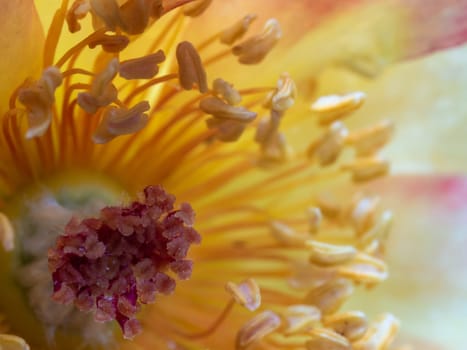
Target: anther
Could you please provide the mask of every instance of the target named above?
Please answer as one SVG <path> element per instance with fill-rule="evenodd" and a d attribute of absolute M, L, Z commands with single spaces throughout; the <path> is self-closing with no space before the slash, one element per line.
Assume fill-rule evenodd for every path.
<path fill-rule="evenodd" d="M 325 125 L 329 124 L 349 114 L 360 107 L 366 99 L 366 95 L 362 92 L 354 92 L 344 95 L 330 95 L 321 97 L 312 104 L 310 108 L 313 112 L 317 113 L 320 124 Z"/>
<path fill-rule="evenodd" d="M 350 297 L 353 292 L 353 284 L 347 279 L 338 278 L 336 279 L 332 279 L 313 289 L 304 297 L 304 303 L 313 305 L 319 308 L 323 314 L 329 314 L 334 312 L 339 309 L 342 304 Z"/>
<path fill-rule="evenodd" d="M 160 50 L 153 54 L 138 58 L 124 61 L 120 62 L 119 69 L 119 75 L 126 79 L 149 79 L 155 76 L 159 72 L 158 64 L 162 63 L 165 59 L 164 51 Z"/>
<path fill-rule="evenodd" d="M 286 308 L 282 315 L 285 321 L 286 325 L 284 332 L 287 336 L 307 329 L 316 324 L 320 321 L 321 317 L 321 311 L 316 307 L 308 305 L 293 305 Z"/>
<path fill-rule="evenodd" d="M 280 243 L 289 246 L 297 246 L 295 245 L 303 246 L 308 238 L 306 235 L 297 233 L 294 229 L 282 222 L 278 221 L 272 221 L 270 225 L 270 230 L 273 237 Z"/>
<path fill-rule="evenodd" d="M 0 240 L 2 244 L 5 251 L 12 251 L 14 248 L 14 230 L 12 225 L 10 221 L 6 215 L 0 212 Z"/>
<path fill-rule="evenodd" d="M 187 4 L 183 6 L 183 12 L 185 16 L 194 17 L 200 16 L 201 14 L 205 12 L 212 2 L 212 0 L 196 0 L 191 3 Z"/>
<path fill-rule="evenodd" d="M 354 258 L 357 252 L 353 246 L 347 245 L 337 245 L 331 244 L 315 241 L 310 240 L 306 242 L 306 246 L 310 249 L 311 254 L 309 258 L 310 262 L 318 265 L 329 266 L 341 264 L 349 261 Z"/>
<path fill-rule="evenodd" d="M 118 3 L 114 0 L 90 0 L 90 3 L 93 14 L 97 15 L 97 17 L 103 21 L 107 30 L 115 31 L 119 27 L 121 28 L 123 25 L 120 15 L 120 9 Z"/>
<path fill-rule="evenodd" d="M 118 73 L 119 67 L 118 59 L 115 58 L 110 61 L 105 70 L 96 76 L 93 81 L 90 92 L 83 92 L 78 94 L 77 100 L 80 107 L 90 114 L 94 114 L 99 108 L 104 107 L 108 105 L 117 99 L 118 91 L 112 83 L 112 81 Z"/>
<path fill-rule="evenodd" d="M 243 107 L 232 106 L 226 103 L 220 99 L 216 97 L 208 97 L 201 100 L 199 107 L 206 113 L 211 115 L 216 118 L 235 121 L 244 123 L 248 123 L 252 121 L 256 118 L 257 114 L 254 112 L 250 111 Z"/>
<path fill-rule="evenodd" d="M 257 315 L 253 318 L 244 324 L 238 332 L 236 339 L 236 350 L 246 349 L 250 345 L 260 340 L 269 334 L 273 332 L 279 328 L 281 324 L 281 320 L 279 316 L 275 313 L 271 311 L 267 310 Z"/>
<path fill-rule="evenodd" d="M 365 197 L 359 199 L 355 201 L 351 207 L 350 218 L 355 228 L 357 235 L 360 235 L 367 230 L 373 225 L 374 217 L 376 213 L 377 207 L 380 201 L 378 197 Z"/>
<path fill-rule="evenodd" d="M 353 349 L 348 339 L 337 333 L 331 330 L 324 328 L 313 328 L 308 334 L 311 339 L 306 342 L 306 349 L 309 350 L 325 349 L 328 350 L 349 350 Z"/>
<path fill-rule="evenodd" d="M 250 14 L 243 17 L 242 19 L 223 31 L 220 36 L 220 41 L 225 44 L 231 45 L 235 42 L 243 37 L 250 27 L 252 22 L 258 17 L 252 14 Z"/>
<path fill-rule="evenodd" d="M 370 285 L 382 282 L 387 279 L 388 275 L 387 267 L 384 261 L 363 253 L 359 253 L 353 260 L 337 267 L 336 271 L 341 276 L 352 280 L 357 283 L 364 283 Z"/>
<path fill-rule="evenodd" d="M 178 44 L 176 52 L 176 56 L 179 68 L 179 77 L 180 85 L 186 90 L 192 90 L 195 83 L 201 93 L 206 93 L 208 90 L 207 77 L 200 57 L 194 46 L 189 42 L 185 41 Z"/>
<path fill-rule="evenodd" d="M 70 8 L 67 13 L 66 18 L 68 28 L 71 33 L 75 33 L 81 29 L 81 24 L 78 22 L 85 17 L 91 8 L 89 0 L 75 0 Z"/>
<path fill-rule="evenodd" d="M 254 311 L 260 307 L 261 303 L 261 296 L 259 287 L 254 279 L 251 278 L 241 282 L 240 284 L 236 284 L 232 282 L 227 282 L 225 288 L 232 296 L 237 303 L 243 306 L 250 311 Z"/>
<path fill-rule="evenodd" d="M 385 145 L 389 141 L 393 134 L 394 130 L 394 123 L 388 120 L 384 120 L 370 127 L 350 133 L 347 138 L 346 142 L 354 147 L 358 156 L 365 156 L 373 154 Z"/>
<path fill-rule="evenodd" d="M 47 130 L 50 124 L 52 117 L 52 107 L 55 101 L 54 93 L 57 88 L 62 82 L 62 75 L 59 69 L 53 66 L 45 69 L 42 74 L 41 78 L 35 83 L 32 86 L 20 89 L 18 96 L 19 101 L 26 107 L 29 126 L 28 130 L 26 133 L 26 138 L 31 138 L 43 135 Z"/>
<path fill-rule="evenodd" d="M 107 143 L 117 136 L 134 133 L 139 131 L 146 126 L 148 119 L 146 112 L 151 108 L 147 101 L 142 101 L 130 109 L 113 107 L 109 107 L 104 113 L 103 117 L 93 136 L 93 142 L 100 144 Z"/>
<path fill-rule="evenodd" d="M 398 330 L 399 326 L 399 322 L 393 315 L 389 314 L 382 314 L 375 323 L 371 324 L 364 336 L 357 341 L 352 344 L 352 349 L 359 350 L 366 350 L 368 349 L 381 350 L 389 348 Z"/>
<path fill-rule="evenodd" d="M 357 158 L 354 162 L 343 165 L 341 169 L 350 171 L 352 173 L 352 177 L 355 182 L 368 181 L 373 179 L 384 175 L 388 173 L 389 169 L 389 162 L 383 159 L 375 157 L 371 157 L 369 158 Z"/>
<path fill-rule="evenodd" d="M 308 221 L 309 232 L 312 234 L 316 234 L 319 230 L 320 227 L 323 219 L 323 215 L 320 208 L 318 207 L 311 207 L 307 209 Z"/>
<path fill-rule="evenodd" d="M 307 154 L 309 158 L 317 157 L 321 166 L 326 166 L 331 164 L 335 162 L 339 155 L 344 145 L 345 139 L 348 133 L 347 129 L 343 123 L 339 122 L 334 122 L 323 136 L 308 147 Z"/>
<path fill-rule="evenodd" d="M 88 44 L 88 47 L 92 49 L 100 45 L 105 52 L 116 53 L 120 52 L 126 48 L 130 42 L 129 38 L 123 35 L 116 34 L 114 35 L 103 34 L 97 37 Z"/>
<path fill-rule="evenodd" d="M 285 135 L 279 131 L 279 127 L 282 116 L 281 112 L 272 109 L 269 118 L 261 120 L 258 125 L 254 140 L 261 145 L 262 160 L 267 162 L 266 164 L 270 162 L 277 163 L 283 162 L 287 160 L 291 152 L 286 140 Z"/>
<path fill-rule="evenodd" d="M 291 78 L 288 73 L 282 73 L 277 83 L 277 87 L 275 91 L 271 92 L 267 98 L 267 102 L 265 103 L 265 107 L 283 113 L 294 105 L 297 92 L 295 82 Z"/>
<path fill-rule="evenodd" d="M 233 105 L 231 106 L 237 105 L 241 102 L 242 98 L 239 92 L 235 89 L 231 83 L 229 83 L 222 79 L 218 78 L 213 81 L 213 90 L 214 94 L 221 96 L 228 104 Z"/>
<path fill-rule="evenodd" d="M 282 36 L 282 32 L 279 23 L 276 19 L 269 19 L 265 24 L 263 31 L 261 34 L 254 36 L 235 46 L 232 49 L 233 54 L 238 57 L 240 63 L 247 64 L 256 64 L 261 62 L 277 43 Z"/>
<path fill-rule="evenodd" d="M 343 313 L 330 315 L 324 318 L 323 323 L 324 326 L 333 330 L 337 333 L 345 337 L 351 341 L 354 341 L 360 338 L 364 335 L 368 328 L 368 321 L 366 316 L 363 312 L 359 311 L 349 311 Z"/>
<path fill-rule="evenodd" d="M 392 211 L 386 210 L 379 217 L 374 225 L 364 232 L 358 235 L 361 245 L 366 245 L 370 243 L 376 239 L 378 240 L 385 239 L 389 231 L 393 221 L 393 216 Z"/>

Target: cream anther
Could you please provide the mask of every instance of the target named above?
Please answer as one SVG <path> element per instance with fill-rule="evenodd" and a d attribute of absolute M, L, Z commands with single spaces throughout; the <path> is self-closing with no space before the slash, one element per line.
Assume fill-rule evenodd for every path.
<path fill-rule="evenodd" d="M 324 318 L 323 323 L 324 326 L 333 330 L 337 333 L 342 335 L 351 341 L 354 341 L 362 337 L 368 328 L 368 321 L 366 316 L 363 312 L 359 311 L 350 311 L 342 313 L 331 315 Z"/>
<path fill-rule="evenodd" d="M 55 101 L 54 93 L 57 88 L 62 82 L 62 74 L 58 68 L 53 66 L 45 69 L 42 74 L 41 78 L 37 82 L 30 86 L 19 90 L 18 100 L 26 107 L 28 122 L 29 126 L 26 134 L 26 138 L 31 138 L 43 135 L 47 130 L 50 124 L 52 117 L 52 108 Z"/>
<path fill-rule="evenodd" d="M 238 304 L 243 306 L 250 311 L 254 311 L 260 307 L 261 303 L 261 296 L 259 287 L 255 281 L 255 280 L 251 278 L 241 282 L 240 284 L 236 284 L 232 282 L 228 282 L 225 287 L 225 288 L 232 296 Z"/>
<path fill-rule="evenodd" d="M 320 321 L 321 317 L 321 311 L 316 307 L 308 305 L 293 305 L 286 308 L 286 309 L 283 313 L 283 317 L 287 326 L 284 330 L 285 334 L 289 335 L 303 331 L 311 327 Z"/>
<path fill-rule="evenodd" d="M 114 138 L 121 135 L 136 133 L 146 126 L 148 119 L 146 112 L 151 108 L 147 101 L 143 101 L 129 109 L 124 108 L 110 107 L 105 111 L 102 119 L 93 136 L 93 141 L 100 144 L 109 142 Z"/>
<path fill-rule="evenodd" d="M 281 324 L 281 320 L 279 316 L 275 313 L 271 311 L 267 310 L 257 315 L 253 318 L 244 324 L 238 332 L 236 339 L 236 350 L 245 349 L 251 344 L 262 339 L 262 338 L 278 329 Z"/>
<path fill-rule="evenodd" d="M 179 68 L 179 77 L 180 85 L 186 90 L 192 90 L 195 83 L 201 93 L 206 93 L 208 90 L 207 77 L 200 57 L 194 46 L 189 41 L 185 41 L 178 44 L 176 52 L 176 56 Z"/>
<path fill-rule="evenodd" d="M 251 23 L 258 17 L 253 14 L 249 14 L 244 17 L 233 25 L 222 32 L 220 36 L 220 41 L 225 44 L 231 45 L 235 42 L 243 37 L 250 27 Z"/>
<path fill-rule="evenodd" d="M 309 232 L 312 234 L 316 234 L 319 230 L 323 217 L 323 215 L 319 207 L 311 207 L 307 209 L 308 218 Z"/>
<path fill-rule="evenodd" d="M 318 114 L 320 124 L 325 125 L 329 124 L 349 114 L 360 107 L 366 99 L 366 95 L 362 92 L 354 92 L 344 95 L 330 95 L 321 97 L 312 104 L 310 108 L 314 112 Z"/>
<path fill-rule="evenodd" d="M 109 63 L 104 71 L 103 71 L 95 77 L 92 83 L 91 90 L 88 92 L 79 93 L 77 99 L 79 106 L 85 110 L 88 114 L 93 114 L 100 108 L 108 105 L 117 99 L 117 90 L 112 83 L 112 81 L 118 73 L 119 67 L 118 59 L 114 58 Z"/>
<path fill-rule="evenodd" d="M 90 42 L 87 46 L 92 49 L 99 45 L 101 46 L 104 51 L 111 53 L 116 53 L 120 52 L 125 49 L 128 45 L 130 41 L 126 36 L 117 34 L 113 35 L 103 34 L 103 35 Z"/>
<path fill-rule="evenodd" d="M 334 163 L 337 159 L 344 145 L 345 138 L 348 133 L 347 129 L 343 123 L 339 122 L 334 122 L 330 127 L 326 133 L 319 139 L 310 145 L 307 151 L 308 157 L 310 158 L 317 157 L 321 166 L 326 166 Z"/>
<path fill-rule="evenodd" d="M 266 23 L 263 31 L 261 34 L 254 36 L 235 46 L 231 49 L 234 55 L 238 56 L 240 63 L 247 64 L 256 64 L 262 61 L 275 45 L 282 36 L 282 32 L 279 23 L 276 19 L 269 19 Z"/>
<path fill-rule="evenodd" d="M 351 208 L 350 218 L 355 228 L 357 235 L 361 234 L 367 230 L 373 225 L 374 217 L 375 216 L 377 207 L 380 201 L 378 197 L 366 197 L 358 199 L 354 202 Z"/>
<path fill-rule="evenodd" d="M 364 336 L 357 341 L 352 344 L 352 349 L 357 350 L 383 350 L 389 348 L 398 330 L 399 326 L 399 322 L 393 315 L 389 314 L 382 314 L 375 323 L 371 324 Z"/>
<path fill-rule="evenodd" d="M 5 251 L 12 251 L 14 248 L 14 230 L 12 225 L 10 221 L 6 215 L 0 212 L 0 240 L 2 244 Z"/>
<path fill-rule="evenodd" d="M 212 0 L 195 0 L 193 2 L 183 6 L 183 11 L 184 15 L 191 17 L 196 17 L 200 15 L 205 12 L 212 2 Z"/>
<path fill-rule="evenodd" d="M 265 104 L 265 108 L 270 108 L 281 113 L 283 113 L 294 105 L 297 92 L 296 86 L 294 82 L 291 78 L 288 73 L 282 73 L 277 83 L 277 87 L 274 91 L 270 93 Z"/>
<path fill-rule="evenodd" d="M 347 137 L 346 142 L 354 147 L 358 156 L 365 156 L 373 154 L 386 144 L 391 138 L 393 134 L 394 130 L 394 123 L 388 120 L 384 120 L 370 127 L 350 133 Z"/>
<path fill-rule="evenodd" d="M 80 30 L 81 28 L 79 21 L 85 17 L 91 8 L 89 0 L 75 0 L 70 8 L 67 13 L 66 18 L 68 28 L 71 33 L 74 33 Z"/>
<path fill-rule="evenodd" d="M 307 350 L 349 350 L 353 349 L 348 339 L 337 333 L 331 330 L 324 328 L 315 328 L 308 333 L 311 339 L 307 341 L 305 345 Z"/>
<path fill-rule="evenodd" d="M 270 225 L 271 233 L 276 240 L 280 243 L 288 246 L 292 246 L 297 245 L 302 246 L 305 242 L 308 237 L 306 235 L 297 233 L 294 229 L 282 222 L 278 221 L 272 221 Z"/>
<path fill-rule="evenodd" d="M 373 284 L 381 282 L 387 279 L 388 275 L 387 267 L 384 261 L 363 253 L 359 253 L 353 260 L 338 267 L 337 271 L 340 276 L 350 279 L 357 283 Z"/>
<path fill-rule="evenodd" d="M 213 85 L 213 92 L 217 95 L 221 96 L 228 104 L 233 105 L 237 105 L 241 102 L 242 98 L 239 92 L 235 89 L 231 83 L 229 83 L 222 79 L 219 78 L 214 80 Z"/>
<path fill-rule="evenodd" d="M 216 97 L 208 97 L 201 100 L 199 106 L 204 112 L 213 116 L 220 119 L 233 120 L 238 122 L 247 123 L 252 121 L 256 118 L 257 114 L 254 112 L 250 111 L 243 107 L 239 106 L 232 106 L 226 103 L 220 99 Z"/>
<path fill-rule="evenodd" d="M 314 263 L 314 264 L 326 266 L 331 265 L 336 265 L 344 263 L 354 258 L 357 252 L 353 246 L 347 245 L 338 245 L 330 244 L 311 240 L 306 242 L 306 246 L 310 249 L 311 254 L 309 258 L 310 262 Z"/>
<path fill-rule="evenodd" d="M 329 314 L 335 312 L 350 296 L 353 292 L 353 285 L 348 279 L 337 278 L 328 281 L 321 285 L 313 289 L 304 297 L 304 303 L 313 305 L 319 308 L 323 314 Z"/>
<path fill-rule="evenodd" d="M 165 59 L 164 51 L 160 50 L 153 54 L 138 58 L 124 61 L 120 62 L 119 71 L 119 75 L 126 79 L 149 79 L 155 76 L 159 72 L 158 64 L 162 63 Z"/>
<path fill-rule="evenodd" d="M 384 175 L 388 173 L 389 169 L 389 162 L 383 159 L 373 157 L 369 158 L 358 158 L 353 162 L 342 166 L 342 170 L 349 170 L 352 174 L 353 180 L 357 182 L 362 181 L 367 181 Z"/>

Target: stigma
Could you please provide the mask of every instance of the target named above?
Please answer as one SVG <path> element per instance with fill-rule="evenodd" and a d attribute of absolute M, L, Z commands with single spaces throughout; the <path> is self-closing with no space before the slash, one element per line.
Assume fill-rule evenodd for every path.
<path fill-rule="evenodd" d="M 83 312 L 94 312 L 94 319 L 98 322 L 106 322 L 116 320 L 122 329 L 125 338 L 130 339 L 141 331 L 141 326 L 135 316 L 142 304 L 154 303 L 157 294 L 170 294 L 174 292 L 176 283 L 171 273 L 176 275 L 179 279 L 187 279 L 191 276 L 193 261 L 186 259 L 190 244 L 201 242 L 201 237 L 192 226 L 194 221 L 194 212 L 189 204 L 183 203 L 178 210 L 174 209 L 175 197 L 166 193 L 161 187 L 150 186 L 145 188 L 141 199 L 123 207 L 106 207 L 101 210 L 98 218 L 87 218 L 80 221 L 74 218 L 67 224 L 63 234 L 58 237 L 55 247 L 49 250 L 48 263 L 53 282 L 53 300 L 63 304 L 73 304 Z"/>

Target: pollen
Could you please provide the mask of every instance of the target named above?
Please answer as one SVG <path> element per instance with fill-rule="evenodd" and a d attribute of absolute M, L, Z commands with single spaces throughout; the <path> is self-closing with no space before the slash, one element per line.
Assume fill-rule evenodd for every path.
<path fill-rule="evenodd" d="M 136 201 L 125 207 L 106 207 L 102 209 L 98 218 L 90 218 L 82 220 L 72 219 L 67 225 L 63 234 L 57 239 L 56 246 L 49 251 L 48 258 L 54 286 L 53 299 L 60 303 L 68 304 L 72 303 L 82 311 L 92 311 L 97 322 L 116 320 L 122 329 L 125 338 L 132 338 L 141 331 L 141 327 L 135 317 L 141 304 L 154 303 L 157 294 L 172 294 L 176 283 L 170 272 L 174 273 L 180 279 L 190 278 L 193 262 L 185 258 L 191 244 L 200 242 L 200 235 L 192 228 L 194 213 L 189 204 L 183 203 L 179 209 L 174 209 L 175 198 L 167 193 L 160 187 L 147 187 L 144 191 L 142 201 Z"/>

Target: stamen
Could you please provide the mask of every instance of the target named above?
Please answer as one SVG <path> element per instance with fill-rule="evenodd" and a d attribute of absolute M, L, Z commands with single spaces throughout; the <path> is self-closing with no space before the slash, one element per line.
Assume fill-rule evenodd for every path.
<path fill-rule="evenodd" d="M 340 122 L 334 122 L 330 127 L 326 133 L 319 139 L 310 145 L 307 151 L 308 157 L 311 158 L 317 157 L 321 166 L 326 166 L 331 164 L 335 162 L 339 155 L 344 145 L 345 138 L 348 132 L 344 124 Z"/>
<path fill-rule="evenodd" d="M 304 297 L 304 303 L 313 305 L 319 308 L 323 314 L 330 314 L 338 310 L 343 303 L 350 297 L 353 292 L 353 287 L 351 282 L 346 279 L 336 278 L 338 279 L 332 279 L 313 289 Z"/>
<path fill-rule="evenodd" d="M 260 307 L 261 303 L 261 296 L 259 287 L 255 281 L 251 278 L 242 282 L 238 285 L 232 282 L 228 282 L 225 287 L 225 288 L 232 296 L 238 304 L 243 306 L 250 311 L 254 311 Z"/>
<path fill-rule="evenodd" d="M 237 334 L 236 343 L 236 350 L 245 349 L 254 342 L 258 341 L 267 335 L 273 332 L 280 327 L 281 323 L 280 317 L 275 313 L 271 311 L 267 310 L 257 315 L 243 325 Z"/>
<path fill-rule="evenodd" d="M 283 115 L 281 112 L 271 109 L 270 116 L 268 119 L 263 119 L 259 122 L 255 136 L 255 141 L 261 145 L 262 160 L 267 165 L 270 163 L 280 163 L 285 161 L 288 157 L 289 151 L 284 133 L 279 132 L 279 126 Z"/>
<path fill-rule="evenodd" d="M 159 72 L 158 64 L 162 63 L 165 59 L 164 51 L 160 50 L 153 54 L 138 58 L 124 61 L 120 62 L 119 73 L 123 78 L 128 79 L 149 79 L 155 76 Z"/>
<path fill-rule="evenodd" d="M 352 177 L 355 182 L 368 181 L 373 179 L 384 175 L 388 173 L 389 169 L 389 162 L 379 158 L 373 157 L 371 158 L 359 158 L 352 163 L 346 164 L 342 166 L 342 170 L 348 170 L 352 173 Z"/>
<path fill-rule="evenodd" d="M 119 34 L 111 35 L 103 34 L 89 40 L 88 47 L 92 49 L 100 45 L 105 52 L 112 53 L 117 53 L 123 51 L 128 45 L 130 41 L 128 37 Z"/>
<path fill-rule="evenodd" d="M 184 15 L 191 17 L 195 17 L 199 16 L 203 13 L 205 12 L 212 2 L 212 0 L 196 0 L 191 3 L 183 6 L 183 11 Z"/>
<path fill-rule="evenodd" d="M 382 147 L 389 141 L 393 134 L 394 130 L 394 123 L 391 121 L 385 120 L 373 126 L 358 131 L 352 132 L 347 136 L 346 142 L 354 147 L 358 156 L 365 156 L 372 155 Z"/>
<path fill-rule="evenodd" d="M 309 258 L 309 261 L 315 264 L 325 266 L 342 264 L 354 258 L 357 252 L 353 246 L 335 245 L 321 242 L 313 241 L 306 241 L 306 246 L 310 248 L 311 254 Z"/>
<path fill-rule="evenodd" d="M 258 17 L 253 14 L 247 15 L 230 27 L 224 30 L 220 35 L 220 41 L 225 44 L 231 45 L 235 42 L 243 37 L 246 33 L 250 27 L 252 22 Z"/>
<path fill-rule="evenodd" d="M 379 283 L 387 279 L 388 275 L 387 267 L 384 261 L 363 253 L 359 253 L 353 260 L 349 262 L 338 267 L 337 271 L 340 276 L 351 279 L 357 283 L 365 283 L 369 285 Z"/>
<path fill-rule="evenodd" d="M 311 350 L 319 349 L 334 350 L 349 350 L 353 349 L 348 339 L 337 333 L 331 330 L 324 328 L 315 328 L 308 333 L 311 339 L 306 342 L 306 349 Z"/>
<path fill-rule="evenodd" d="M 256 117 L 257 113 L 250 111 L 243 107 L 237 107 L 227 104 L 220 99 L 216 97 L 208 97 L 201 100 L 199 107 L 206 113 L 211 115 L 215 117 L 215 118 L 231 120 L 239 122 L 246 123 L 253 121 Z"/>
<path fill-rule="evenodd" d="M 374 225 L 365 232 L 361 233 L 359 236 L 361 244 L 366 245 L 376 239 L 380 240 L 386 238 L 387 236 L 393 221 L 393 215 L 391 211 L 385 210 L 380 216 L 380 217 Z"/>
<path fill-rule="evenodd" d="M 0 349 L 9 350 L 30 350 L 30 348 L 26 342 L 25 341 L 25 340 L 17 336 L 6 334 L 0 334 Z"/>
<path fill-rule="evenodd" d="M 233 86 L 233 84 L 231 84 L 222 79 L 219 78 L 214 80 L 213 85 L 213 91 L 216 95 L 220 95 L 223 99 L 227 101 L 228 104 L 233 105 L 231 106 L 237 105 L 241 102 L 242 98 L 238 90 L 236 90 Z"/>
<path fill-rule="evenodd" d="M 150 104 L 146 101 L 142 101 L 130 109 L 124 108 L 110 107 L 105 111 L 102 119 L 93 136 L 93 141 L 99 144 L 107 143 L 118 136 L 127 134 L 136 133 L 145 127 L 148 121 L 148 115 L 143 113 L 150 109 Z"/>
<path fill-rule="evenodd" d="M 277 221 L 272 221 L 270 227 L 271 233 L 275 239 L 282 244 L 288 246 L 301 246 L 305 243 L 308 238 L 307 235 L 299 234 L 289 226 L 281 222 Z"/>
<path fill-rule="evenodd" d="M 344 95 L 330 95 L 321 97 L 311 105 L 311 110 L 318 114 L 319 123 L 323 125 L 327 125 L 345 116 L 347 116 L 362 105 L 366 99 L 366 95 L 362 92 L 355 92 Z"/>
<path fill-rule="evenodd" d="M 283 314 L 283 318 L 285 319 L 287 326 L 284 330 L 285 335 L 289 335 L 303 331 L 309 328 L 318 323 L 321 319 L 321 311 L 316 307 L 308 305 L 294 305 L 287 307 Z"/>
<path fill-rule="evenodd" d="M 374 324 L 371 324 L 366 333 L 362 338 L 352 344 L 352 349 L 358 350 L 377 349 L 388 349 L 396 334 L 399 327 L 399 322 L 393 315 L 389 314 L 382 314 Z"/>
<path fill-rule="evenodd" d="M 29 87 L 21 89 L 18 94 L 19 101 L 26 107 L 28 119 L 29 127 L 25 136 L 27 139 L 43 135 L 47 131 L 52 119 L 52 108 L 55 101 L 54 95 L 57 88 L 62 82 L 62 75 L 58 68 L 54 67 L 49 67 L 44 70 L 40 79 L 33 85 Z"/>
<path fill-rule="evenodd" d="M 179 68 L 179 78 L 181 86 L 186 90 L 191 90 L 195 83 L 201 93 L 206 93 L 208 90 L 207 77 L 200 57 L 194 46 L 189 42 L 185 41 L 178 44 L 176 52 L 176 55 Z"/>
<path fill-rule="evenodd" d="M 80 107 L 90 114 L 94 114 L 100 107 L 105 107 L 116 100 L 118 92 L 116 88 L 112 83 L 112 81 L 118 73 L 119 67 L 118 59 L 115 58 L 110 61 L 105 70 L 98 74 L 93 80 L 90 92 L 79 93 L 77 101 Z"/>
<path fill-rule="evenodd" d="M 13 250 L 15 245 L 14 242 L 14 230 L 12 225 L 10 221 L 6 215 L 0 212 L 0 240 L 2 244 L 5 251 L 11 251 Z"/>
<path fill-rule="evenodd" d="M 122 18 L 121 20 L 120 15 L 120 9 L 117 2 L 114 0 L 90 0 L 90 4 L 94 15 L 96 15 L 104 22 L 107 29 L 112 31 L 116 31 L 117 27 L 123 28 Z"/>
<path fill-rule="evenodd" d="M 270 93 L 265 104 L 265 107 L 283 113 L 294 105 L 297 92 L 296 86 L 294 82 L 291 78 L 288 73 L 282 73 L 277 83 L 277 87 L 274 91 Z"/>
<path fill-rule="evenodd" d="M 282 36 L 282 32 L 279 23 L 276 19 L 269 19 L 265 25 L 262 33 L 256 36 L 250 38 L 232 48 L 232 53 L 236 56 L 238 56 L 239 62 L 245 64 L 256 64 L 261 62 L 277 43 Z"/>
<path fill-rule="evenodd" d="M 70 8 L 67 12 L 66 19 L 68 26 L 69 31 L 72 33 L 78 32 L 81 28 L 79 21 L 85 17 L 89 11 L 90 11 L 91 7 L 88 0 L 75 0 Z"/>
<path fill-rule="evenodd" d="M 72 302 L 82 311 L 94 311 L 95 321 L 104 322 L 116 319 L 123 331 L 125 338 L 133 338 L 141 328 L 135 317 L 140 305 L 154 302 L 157 293 L 170 294 L 175 290 L 175 280 L 167 274 L 167 270 L 171 270 L 181 279 L 190 278 L 193 262 L 185 259 L 191 244 L 200 242 L 200 236 L 192 227 L 194 214 L 190 206 L 184 202 L 179 210 L 174 210 L 175 197 L 166 193 L 161 187 L 150 187 L 145 188 L 141 201 L 136 201 L 126 207 L 107 207 L 101 210 L 99 218 L 88 218 L 79 223 L 77 219 L 72 219 L 65 228 L 65 233 L 57 239 L 56 247 L 50 250 L 48 256 L 54 287 L 53 299 L 58 302 L 67 304 Z"/>
<path fill-rule="evenodd" d="M 351 212 L 350 216 L 356 232 L 358 236 L 359 235 L 368 230 L 372 226 L 377 207 L 380 201 L 378 197 L 365 197 L 358 200 L 352 205 Z"/>
<path fill-rule="evenodd" d="M 350 311 L 338 314 L 330 315 L 324 318 L 323 323 L 324 326 L 333 330 L 337 333 L 345 337 L 351 341 L 354 341 L 360 338 L 364 335 L 368 328 L 368 321 L 366 316 L 363 312 L 359 311 Z"/>

